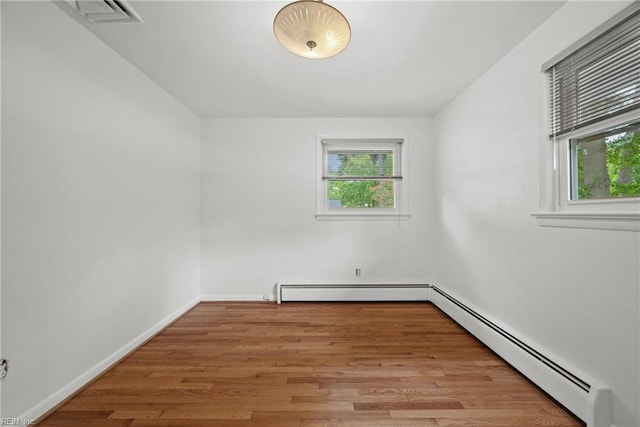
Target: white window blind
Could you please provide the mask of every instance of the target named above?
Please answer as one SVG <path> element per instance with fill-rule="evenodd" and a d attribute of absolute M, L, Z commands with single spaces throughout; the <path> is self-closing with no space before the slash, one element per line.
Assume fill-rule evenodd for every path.
<path fill-rule="evenodd" d="M 640 11 L 636 4 L 617 22 L 605 31 L 562 59 L 542 68 L 548 73 L 551 120 L 550 138 L 556 137 L 619 115 L 635 110 L 640 111 Z"/>
<path fill-rule="evenodd" d="M 323 179 L 334 180 L 369 180 L 392 179 L 402 179 L 399 167 L 399 163 L 394 160 L 395 150 L 390 149 L 386 150 L 379 150 L 371 149 L 359 150 L 329 149 L 327 152 L 327 169 Z M 351 167 L 343 167 L 348 164 Z"/>

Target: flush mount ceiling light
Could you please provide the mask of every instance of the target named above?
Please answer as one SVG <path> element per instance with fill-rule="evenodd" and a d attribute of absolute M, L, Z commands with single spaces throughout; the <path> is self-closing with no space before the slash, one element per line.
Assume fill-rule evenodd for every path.
<path fill-rule="evenodd" d="M 281 9 L 275 17 L 273 25 L 275 35 L 280 44 L 294 54 L 305 58 L 318 59 L 329 58 L 341 52 L 349 42 L 351 33 L 349 24 L 345 17 L 335 8 L 319 0 L 303 0 L 291 3 Z"/>

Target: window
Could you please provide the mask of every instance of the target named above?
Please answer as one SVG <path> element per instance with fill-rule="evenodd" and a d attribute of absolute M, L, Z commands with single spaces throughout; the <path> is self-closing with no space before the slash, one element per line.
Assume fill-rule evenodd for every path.
<path fill-rule="evenodd" d="M 635 3 L 599 28 L 597 34 L 587 35 L 584 41 L 545 64 L 542 69 L 547 73 L 549 84 L 550 117 L 549 170 L 547 178 L 547 212 L 535 213 L 542 225 L 587 228 L 602 228 L 640 231 L 640 6 Z"/>
<path fill-rule="evenodd" d="M 354 139 L 338 139 L 320 138 L 319 150 L 317 210 L 316 217 L 320 219 L 325 218 L 389 218 L 407 217 L 406 206 L 403 148 L 404 139 L 396 138 Z"/>
<path fill-rule="evenodd" d="M 617 126 L 594 135 L 586 136 L 570 139 L 568 148 L 570 157 L 569 162 L 570 174 L 569 178 L 570 188 L 568 199 L 573 201 L 584 200 L 617 199 L 625 198 L 640 197 L 640 121 L 624 126 Z"/>

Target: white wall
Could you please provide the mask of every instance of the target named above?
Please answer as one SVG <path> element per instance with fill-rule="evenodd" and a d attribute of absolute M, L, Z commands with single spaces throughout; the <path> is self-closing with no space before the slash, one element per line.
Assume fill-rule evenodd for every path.
<path fill-rule="evenodd" d="M 2 351 L 1 328 L 1 305 L 2 283 L 2 264 L 1 243 L 0 246 L 0 355 L 3 355 Z M 2 215 L 1 178 L 0 181 L 0 243 L 2 239 L 2 229 L 1 225 L 2 221 Z M 2 163 L 1 159 L 2 147 L 2 138 L 1 136 L 2 132 L 2 128 L 1 124 L 2 120 L 0 120 L 0 178 L 2 173 Z M 1 48 L 0 49 L 0 98 L 1 100 L 2 88 L 2 78 L 1 80 L 2 72 L 2 61 Z M 0 47 L 1 47 L 2 33 L 2 9 L 0 6 Z M 2 383 L 0 380 L 0 418 L 2 418 L 2 404 L 1 406 L 2 398 Z M 1 116 L 1 110 L 2 110 L 0 101 L 0 118 Z"/>
<path fill-rule="evenodd" d="M 258 297 L 264 294 L 272 295 L 274 284 L 279 281 L 333 281 L 341 283 L 353 282 L 400 281 L 429 282 L 433 268 L 431 247 L 433 210 L 432 201 L 433 174 L 430 166 L 432 141 L 430 121 L 425 119 L 212 119 L 204 121 L 201 169 L 202 184 L 201 290 L 204 295 Z M 405 147 L 410 156 L 408 164 L 411 220 L 407 221 L 316 221 L 314 216 L 316 195 L 316 135 L 353 136 L 398 135 L 406 137 Z M 355 267 L 362 268 L 362 276 L 356 281 Z"/>
<path fill-rule="evenodd" d="M 2 416 L 18 417 L 172 313 L 198 297 L 199 228 L 199 162 L 200 120 L 51 2 L 2 2 L 2 257 L 2 349 L 10 361 L 10 374 L 3 383 Z"/>
<path fill-rule="evenodd" d="M 639 318 L 640 238 L 636 232 L 541 228 L 530 214 L 538 210 L 538 191 L 541 144 L 546 144 L 545 113 L 546 80 L 540 69 L 543 63 L 624 7 L 622 3 L 569 2 L 439 114 L 435 119 L 437 146 L 435 156 L 437 166 L 438 230 L 435 283 L 514 331 L 526 341 L 548 349 L 575 368 L 612 387 L 613 421 L 619 426 L 640 426 Z"/>

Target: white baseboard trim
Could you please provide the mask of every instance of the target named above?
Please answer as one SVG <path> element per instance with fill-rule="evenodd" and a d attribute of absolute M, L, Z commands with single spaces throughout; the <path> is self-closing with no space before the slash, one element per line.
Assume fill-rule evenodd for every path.
<path fill-rule="evenodd" d="M 201 301 L 199 296 L 164 318 L 129 342 L 100 362 L 95 365 L 79 376 L 22 414 L 19 419 L 37 420 L 66 399 L 99 376 L 116 363 L 156 334 L 165 328 Z"/>
<path fill-rule="evenodd" d="M 201 295 L 200 301 L 205 302 L 228 301 L 235 301 L 239 302 L 252 301 L 273 301 L 274 299 L 273 295 L 269 294 L 250 294 L 220 295 L 215 294 L 211 295 Z"/>

